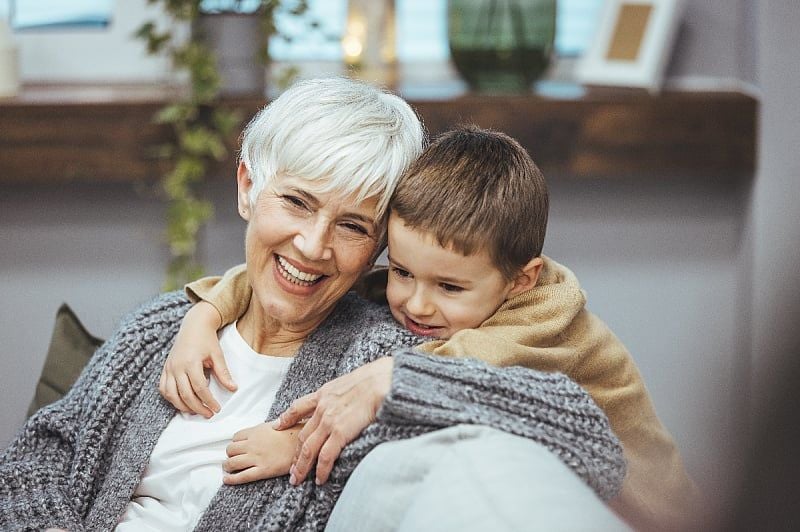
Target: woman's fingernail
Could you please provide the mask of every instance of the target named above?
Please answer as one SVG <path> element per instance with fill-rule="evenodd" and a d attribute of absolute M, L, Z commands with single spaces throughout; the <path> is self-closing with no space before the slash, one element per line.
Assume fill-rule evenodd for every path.
<path fill-rule="evenodd" d="M 318 476 L 316 479 L 315 477 L 315 484 L 318 486 L 322 484 L 321 480 Z"/>
<path fill-rule="evenodd" d="M 298 484 L 296 475 L 293 472 L 290 476 L 290 480 L 289 480 L 291 485 L 295 486 Z"/>
<path fill-rule="evenodd" d="M 272 428 L 277 429 L 280 425 L 280 418 L 276 418 L 271 424 Z"/>

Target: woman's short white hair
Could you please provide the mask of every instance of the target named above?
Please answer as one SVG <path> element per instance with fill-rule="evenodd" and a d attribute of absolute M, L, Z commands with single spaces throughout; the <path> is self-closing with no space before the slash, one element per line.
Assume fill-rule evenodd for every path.
<path fill-rule="evenodd" d="M 296 177 L 319 182 L 321 191 L 347 197 L 353 195 L 360 201 L 373 196 L 378 197 L 378 216 L 383 217 L 399 177 L 420 154 L 423 146 L 424 132 L 418 116 L 403 99 L 360 82 L 342 78 L 299 81 L 255 115 L 244 131 L 240 158 L 248 170 L 253 184 L 250 193 L 250 203 L 254 204 L 263 188 L 278 176 Z"/>

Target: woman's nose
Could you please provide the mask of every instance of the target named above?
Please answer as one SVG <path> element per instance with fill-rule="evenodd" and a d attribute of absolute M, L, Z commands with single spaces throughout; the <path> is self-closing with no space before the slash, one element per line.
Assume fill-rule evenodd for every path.
<path fill-rule="evenodd" d="M 310 222 L 300 231 L 294 237 L 293 242 L 296 248 L 307 258 L 311 260 L 329 260 L 332 256 L 332 251 L 331 232 L 328 224 L 325 221 L 321 220 L 315 223 Z"/>

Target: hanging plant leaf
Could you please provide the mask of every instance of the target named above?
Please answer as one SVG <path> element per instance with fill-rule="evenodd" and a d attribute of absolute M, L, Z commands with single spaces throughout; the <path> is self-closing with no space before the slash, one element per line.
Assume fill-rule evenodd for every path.
<path fill-rule="evenodd" d="M 149 5 L 159 5 L 173 20 L 173 24 L 161 31 L 155 21 L 146 22 L 136 30 L 134 36 L 143 42 L 149 55 L 164 55 L 170 59 L 173 70 L 188 79 L 188 91 L 177 100 L 166 105 L 155 114 L 153 122 L 171 127 L 174 141 L 149 148 L 147 154 L 169 160 L 172 165 L 161 178 L 160 185 L 167 199 L 166 239 L 171 257 L 167 270 L 165 289 L 174 289 L 204 274 L 198 258 L 198 233 L 213 215 L 213 204 L 200 197 L 202 187 L 212 165 L 225 159 L 230 149 L 225 143 L 242 124 L 242 111 L 219 107 L 220 79 L 216 56 L 192 33 L 187 41 L 181 41 L 181 33 L 173 30 L 176 22 L 191 24 L 200 15 L 202 0 L 148 0 Z M 308 11 L 308 2 L 304 0 L 261 0 L 252 15 L 258 17 L 263 39 L 259 42 L 260 60 L 269 65 L 269 37 L 280 34 L 275 19 L 278 12 L 287 13 L 291 16 L 304 16 Z M 283 70 L 277 83 L 283 89 L 296 77 L 298 70 L 295 66 Z M 220 12 L 241 12 L 241 0 L 233 0 L 220 7 Z M 318 29 L 318 22 L 312 22 L 308 27 Z"/>

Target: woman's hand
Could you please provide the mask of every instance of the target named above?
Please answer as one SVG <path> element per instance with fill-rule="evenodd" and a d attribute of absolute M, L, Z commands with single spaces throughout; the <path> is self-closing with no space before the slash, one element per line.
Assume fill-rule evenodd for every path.
<path fill-rule="evenodd" d="M 268 423 L 263 423 L 252 427 L 241 430 L 234 435 L 232 443 L 227 446 L 226 451 L 229 458 L 223 463 L 223 469 L 226 473 L 223 478 L 224 484 L 240 484 L 284 475 L 288 474 L 298 442 L 297 436 L 302 428 L 301 424 L 296 425 L 284 431 L 277 431 Z"/>
<path fill-rule="evenodd" d="M 217 335 L 221 320 L 218 311 L 210 304 L 203 300 L 192 307 L 184 318 L 161 375 L 159 389 L 162 396 L 180 411 L 199 414 L 209 418 L 221 408 L 209 390 L 205 369 L 210 369 L 221 385 L 234 392 L 237 388 L 225 363 Z"/>
<path fill-rule="evenodd" d="M 324 384 L 318 391 L 297 399 L 273 424 L 274 428 L 281 430 L 291 427 L 303 419 L 309 418 L 298 436 L 299 442 L 290 473 L 290 482 L 294 485 L 302 483 L 316 461 L 316 484 L 322 484 L 326 482 L 334 463 L 344 446 L 351 442 L 370 424 L 375 421 L 378 410 L 391 387 L 393 361 L 392 357 L 384 357 Z"/>

